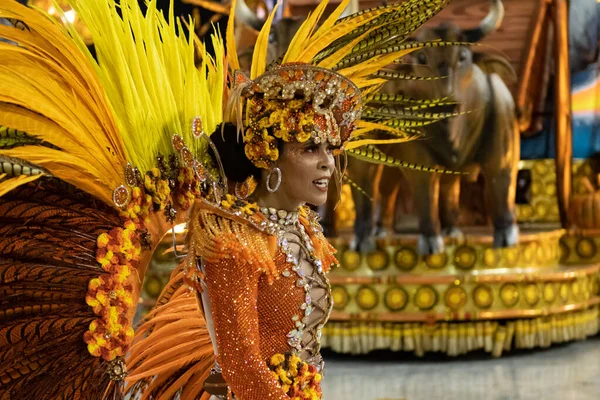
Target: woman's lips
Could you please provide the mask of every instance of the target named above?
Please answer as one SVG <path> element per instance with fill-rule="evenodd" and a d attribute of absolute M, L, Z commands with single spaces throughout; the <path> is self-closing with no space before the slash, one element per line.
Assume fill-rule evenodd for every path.
<path fill-rule="evenodd" d="M 317 188 L 318 189 L 324 192 L 327 192 L 328 190 L 329 178 L 323 178 L 313 181 L 313 183 Z"/>

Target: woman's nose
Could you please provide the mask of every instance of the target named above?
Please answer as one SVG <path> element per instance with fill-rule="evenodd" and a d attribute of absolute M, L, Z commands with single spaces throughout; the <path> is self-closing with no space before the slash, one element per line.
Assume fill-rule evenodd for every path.
<path fill-rule="evenodd" d="M 320 156 L 320 161 L 318 167 L 319 169 L 333 171 L 335 167 L 335 162 L 333 154 L 330 153 L 327 148 L 320 150 L 321 158 Z"/>

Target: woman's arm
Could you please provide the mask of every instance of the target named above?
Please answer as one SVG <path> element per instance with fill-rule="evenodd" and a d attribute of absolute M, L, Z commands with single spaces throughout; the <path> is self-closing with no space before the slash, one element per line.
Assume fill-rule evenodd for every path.
<path fill-rule="evenodd" d="M 262 358 L 259 347 L 259 332 L 257 306 L 258 282 L 261 272 L 259 268 L 239 259 L 228 259 L 217 262 L 206 262 L 205 267 L 205 279 L 210 298 L 219 356 L 218 358 L 223 376 L 235 396 L 242 400 L 261 400 L 265 399 L 290 400 L 279 384 Z"/>

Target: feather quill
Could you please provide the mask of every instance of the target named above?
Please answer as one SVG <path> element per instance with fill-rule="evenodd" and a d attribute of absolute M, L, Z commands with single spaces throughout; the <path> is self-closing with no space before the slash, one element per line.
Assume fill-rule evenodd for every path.
<path fill-rule="evenodd" d="M 278 7 L 279 7 L 279 1 L 270 14 L 260 32 L 257 40 L 253 54 L 250 78 L 255 79 L 266 71 L 266 63 L 268 46 L 269 42 L 268 43 L 272 23 Z"/>
<path fill-rule="evenodd" d="M 236 70 L 240 69 L 239 60 L 237 54 L 237 49 L 235 39 L 234 29 L 235 23 L 235 13 L 237 0 L 232 0 L 231 6 L 231 10 L 226 30 L 226 36 L 227 56 L 232 70 Z"/>

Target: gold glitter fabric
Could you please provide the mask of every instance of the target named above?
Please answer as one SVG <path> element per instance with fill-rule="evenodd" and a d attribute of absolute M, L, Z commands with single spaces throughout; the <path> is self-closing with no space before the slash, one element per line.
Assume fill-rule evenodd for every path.
<path fill-rule="evenodd" d="M 268 229 L 274 225 L 258 226 L 243 217 L 205 203 L 196 203 L 198 208 L 190 224 L 190 250 L 203 259 L 204 267 L 203 279 L 209 294 L 218 351 L 218 361 L 224 378 L 236 398 L 246 400 L 289 399 L 266 364 L 272 355 L 293 352 L 311 362 L 319 348 L 315 345 L 316 333 L 304 335 L 309 312 L 312 308 L 310 297 L 311 286 L 306 278 L 299 277 L 302 262 L 287 253 L 287 242 L 281 231 Z M 318 223 L 301 216 L 297 223 L 300 231 L 306 235 L 309 249 L 322 276 L 337 261 L 334 255 L 335 251 L 318 230 Z M 318 286 L 320 291 L 319 303 L 323 305 L 322 297 L 331 298 L 328 284 L 323 284 Z M 329 314 L 321 311 L 319 321 L 311 320 L 310 326 L 322 326 Z M 302 343 L 302 337 L 307 337 L 311 351 L 307 353 Z M 324 304 L 332 305 L 329 299 Z"/>

